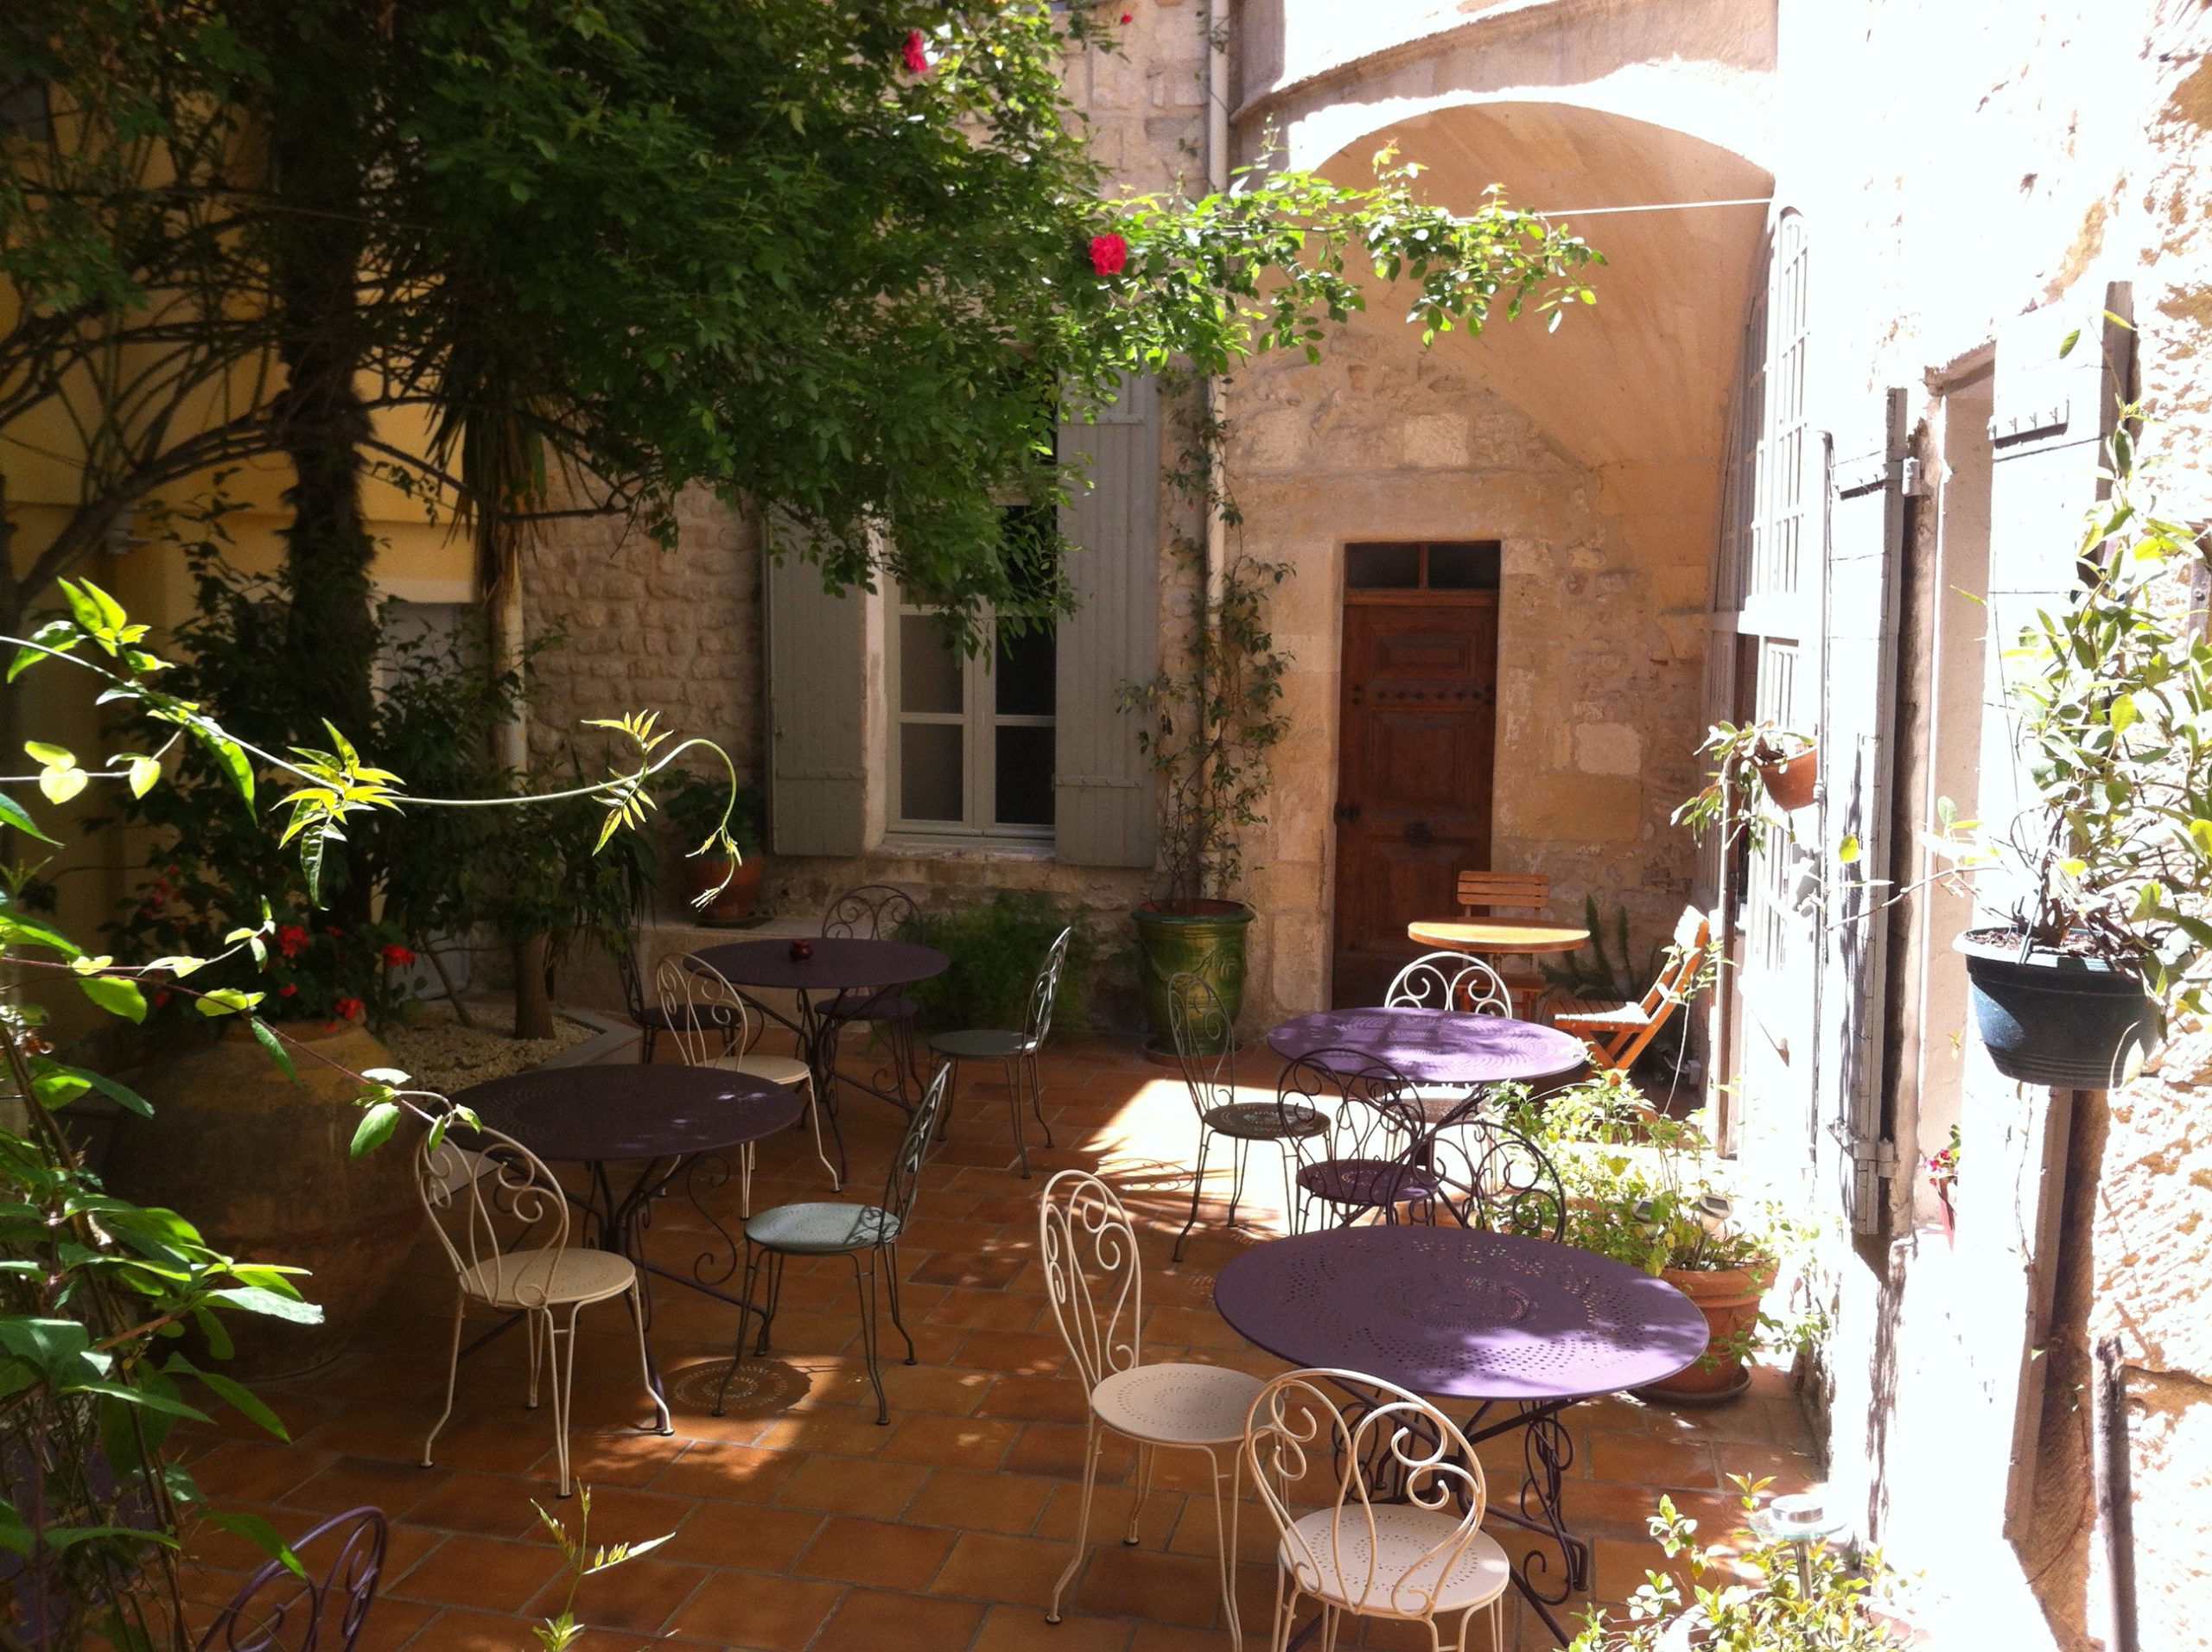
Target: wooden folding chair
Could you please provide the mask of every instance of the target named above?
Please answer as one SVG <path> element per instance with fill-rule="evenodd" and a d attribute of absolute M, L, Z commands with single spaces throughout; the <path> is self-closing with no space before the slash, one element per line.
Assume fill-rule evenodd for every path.
<path fill-rule="evenodd" d="M 1464 870 L 1457 875 L 1457 899 L 1464 916 L 1471 918 L 1510 914 L 1541 918 L 1548 905 L 1549 891 L 1547 874 Z M 1516 1015 L 1533 1020 L 1533 1007 L 1551 984 L 1526 956 L 1517 958 L 1518 968 L 1509 967 L 1504 960 L 1513 955 L 1499 955 L 1494 965 L 1511 996 Z"/>
<path fill-rule="evenodd" d="M 1669 1018 L 1694 994 L 1711 946 L 1711 924 L 1708 915 L 1694 906 L 1686 908 L 1675 930 L 1673 948 L 1655 983 L 1639 1002 L 1615 1002 L 1555 997 L 1552 1019 L 1554 1026 L 1581 1036 L 1590 1049 L 1592 1067 L 1626 1071 Z"/>

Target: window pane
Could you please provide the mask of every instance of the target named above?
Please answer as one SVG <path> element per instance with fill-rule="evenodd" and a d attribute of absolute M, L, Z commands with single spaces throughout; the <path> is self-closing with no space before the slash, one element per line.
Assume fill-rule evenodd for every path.
<path fill-rule="evenodd" d="M 909 724 L 900 726 L 900 807 L 903 816 L 910 820 L 959 823 L 964 819 L 963 797 L 964 729 L 957 724 Z"/>
<path fill-rule="evenodd" d="M 1056 639 L 1052 629 L 1033 630 L 1017 637 L 1001 626 L 994 667 L 996 712 L 1002 715 L 1052 715 L 1055 712 Z"/>
<path fill-rule="evenodd" d="M 1052 728 L 1000 726 L 996 730 L 996 821 L 997 824 L 1051 827 L 1054 823 L 1053 771 L 1056 733 Z"/>
<path fill-rule="evenodd" d="M 963 660 L 948 647 L 938 620 L 933 616 L 908 614 L 899 616 L 900 709 L 906 712 L 957 713 L 963 709 L 962 688 Z"/>
<path fill-rule="evenodd" d="M 1414 588 L 1419 585 L 1420 547 L 1414 543 L 1363 543 L 1346 546 L 1346 584 L 1349 588 Z"/>
<path fill-rule="evenodd" d="M 1466 542 L 1431 545 L 1428 550 L 1427 587 L 1433 589 L 1496 589 L 1499 588 L 1500 546 L 1497 542 Z"/>

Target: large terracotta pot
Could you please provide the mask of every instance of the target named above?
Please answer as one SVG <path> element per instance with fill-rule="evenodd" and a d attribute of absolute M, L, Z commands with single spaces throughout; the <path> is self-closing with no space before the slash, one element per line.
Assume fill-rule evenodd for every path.
<path fill-rule="evenodd" d="M 1761 1301 L 1776 1279 L 1776 1265 L 1769 1261 L 1742 1268 L 1700 1271 L 1666 1269 L 1661 1277 L 1688 1296 L 1706 1317 L 1709 1331 L 1708 1350 L 1724 1346 L 1756 1326 Z M 1675 1375 L 1637 1390 L 1639 1395 L 1662 1401 L 1675 1397 L 1691 1403 L 1710 1402 L 1731 1396 L 1747 1382 L 1742 1357 L 1714 1358 L 1702 1358 Z"/>
<path fill-rule="evenodd" d="M 751 913 L 763 875 L 763 862 L 757 855 L 734 864 L 728 858 L 693 859 L 685 863 L 691 868 L 691 887 L 695 896 L 720 889 L 701 915 L 702 922 L 721 924 L 741 924 Z"/>
<path fill-rule="evenodd" d="M 295 1052 L 299 1083 L 289 1082 L 243 1024 L 232 1021 L 218 1040 L 184 1039 L 129 1077 L 155 1109 L 150 1119 L 128 1115 L 118 1119 L 105 1170 L 111 1187 L 138 1203 L 174 1208 L 196 1224 L 211 1247 L 243 1259 L 306 1268 L 299 1289 L 325 1312 L 321 1325 L 299 1325 L 255 1314 L 227 1313 L 224 1320 L 238 1348 L 232 1369 L 261 1380 L 299 1374 L 339 1357 L 404 1268 L 423 1220 L 411 1166 L 415 1135 L 404 1128 L 382 1147 L 355 1160 L 347 1151 L 361 1112 L 353 1103 L 359 1087 L 327 1063 L 356 1072 L 395 1063 L 383 1045 L 357 1024 L 296 1024 L 283 1029 L 304 1047 Z"/>
<path fill-rule="evenodd" d="M 1793 811 L 1810 806 L 1815 799 L 1815 791 L 1820 775 L 1818 747 L 1813 746 L 1786 759 L 1758 766 L 1758 772 L 1769 797 L 1782 810 Z"/>

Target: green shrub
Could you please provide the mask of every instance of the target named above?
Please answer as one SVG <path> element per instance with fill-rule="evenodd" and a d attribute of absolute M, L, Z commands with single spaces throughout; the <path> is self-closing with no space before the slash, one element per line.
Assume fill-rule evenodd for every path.
<path fill-rule="evenodd" d="M 979 905 L 925 916 L 919 925 L 902 926 L 899 938 L 921 941 L 946 953 L 951 962 L 945 973 L 906 989 L 918 1004 L 925 1024 L 933 1028 L 988 1027 L 1020 1027 L 1032 987 L 1053 939 L 1064 927 L 1075 926 L 1055 1001 L 1055 1026 L 1077 1029 L 1088 1026 L 1088 984 L 1096 943 L 1075 913 L 1065 911 L 1043 893 L 997 891 Z"/>

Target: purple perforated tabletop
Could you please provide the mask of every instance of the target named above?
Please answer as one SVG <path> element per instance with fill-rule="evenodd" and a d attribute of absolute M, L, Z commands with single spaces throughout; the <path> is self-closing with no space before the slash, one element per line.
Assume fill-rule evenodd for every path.
<path fill-rule="evenodd" d="M 790 937 L 766 938 L 724 944 L 700 949 L 696 955 L 736 986 L 811 992 L 898 986 L 930 978 L 944 972 L 950 960 L 939 950 L 909 943 L 861 937 L 808 937 L 812 956 L 801 961 L 791 958 Z"/>
<path fill-rule="evenodd" d="M 487 1124 L 521 1142 L 542 1159 L 562 1162 L 637 1161 L 724 1151 L 791 1126 L 800 1117 L 801 1100 L 792 1089 L 741 1074 L 696 1066 L 624 1063 L 535 1070 L 474 1085 L 455 1097 Z"/>
<path fill-rule="evenodd" d="M 1652 1382 L 1685 1368 L 1705 1350 L 1708 1331 L 1701 1312 L 1675 1287 L 1608 1258 L 1548 1241 L 1448 1227 L 1390 1225 L 1343 1228 L 1282 1238 L 1258 1245 L 1227 1263 L 1216 1280 L 1215 1306 L 1230 1325 L 1258 1347 L 1302 1366 L 1340 1369 L 1381 1377 L 1416 1393 L 1484 1401 L 1538 1401 L 1598 1395 Z"/>
<path fill-rule="evenodd" d="M 1587 1060 L 1587 1050 L 1580 1039 L 1554 1028 L 1504 1017 L 1434 1009 L 1364 1007 L 1324 1011 L 1294 1018 L 1268 1032 L 1267 1044 L 1278 1054 L 1292 1061 L 1324 1048 L 1347 1048 L 1379 1058 L 1417 1084 L 1471 1085 L 1549 1078 L 1573 1071 Z"/>

